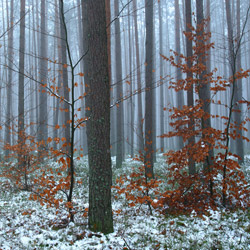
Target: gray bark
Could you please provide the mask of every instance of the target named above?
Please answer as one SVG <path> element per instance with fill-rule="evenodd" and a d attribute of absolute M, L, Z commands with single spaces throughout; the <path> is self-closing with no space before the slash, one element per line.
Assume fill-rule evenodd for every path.
<path fill-rule="evenodd" d="M 47 39 L 46 34 L 47 30 L 46 23 L 46 2 L 47 1 L 43 0 L 41 2 L 41 21 L 40 32 L 41 30 L 40 37 L 39 59 L 39 82 L 41 83 L 39 86 L 39 114 L 38 135 L 38 142 L 42 143 L 43 145 L 41 146 L 45 147 L 46 145 L 47 140 L 48 136 L 48 130 L 47 126 L 48 122 L 47 103 L 47 92 L 45 87 L 47 84 L 48 71 L 47 50 Z"/>
<path fill-rule="evenodd" d="M 145 0 L 145 8 L 146 16 L 145 14 L 146 28 L 146 42 L 145 47 L 146 51 L 145 72 L 146 92 L 145 103 L 145 150 L 144 154 L 145 168 L 145 175 L 150 178 L 154 178 L 154 173 L 153 169 L 154 165 L 153 156 L 154 152 L 153 151 L 153 144 L 154 146 L 153 140 L 156 138 L 153 138 L 153 94 L 152 88 L 153 84 L 153 56 L 153 2 L 150 0 Z"/>
<path fill-rule="evenodd" d="M 6 117 L 5 137 L 5 144 L 7 144 L 11 145 L 11 125 L 12 117 L 11 119 L 12 113 L 11 114 L 12 108 L 12 83 L 13 85 L 12 78 L 12 70 L 11 70 L 13 66 L 13 29 L 12 27 L 8 33 L 8 73 L 7 92 L 7 98 Z M 10 18 L 8 18 L 8 22 L 7 26 L 8 30 L 10 27 L 14 22 L 14 4 L 13 0 L 11 0 L 10 5 Z M 5 155 L 8 156 L 9 154 L 9 150 L 5 150 Z"/>
<path fill-rule="evenodd" d="M 192 20 L 191 0 L 185 0 L 185 6 L 186 32 L 191 32 Z M 192 40 L 190 40 L 186 35 L 186 47 L 187 65 L 188 69 L 191 69 L 192 65 L 192 60 L 191 58 L 193 54 L 192 49 Z M 191 85 L 187 92 L 187 104 L 190 108 L 194 105 L 193 90 L 193 85 Z M 191 175 L 195 174 L 196 170 L 195 169 L 195 165 L 194 161 L 191 156 L 189 159 L 189 174 Z M 192 118 L 188 125 L 190 131 L 194 131 L 194 122 Z M 187 75 L 187 79 L 192 82 L 193 76 L 192 71 L 188 70 Z M 192 146 L 195 142 L 195 138 L 193 136 L 188 139 L 188 144 Z"/>
<path fill-rule="evenodd" d="M 116 99 L 118 100 L 122 98 L 123 98 L 123 92 L 122 71 L 121 50 L 120 21 L 119 17 L 115 22 L 115 55 L 116 62 L 115 60 L 116 68 L 116 79 L 115 83 L 116 91 Z M 117 137 L 116 144 L 117 142 L 116 151 L 116 167 L 119 168 L 122 166 L 123 157 L 123 153 L 124 149 L 123 147 L 124 119 L 124 106 L 123 102 L 120 102 L 118 107 L 117 105 L 116 110 L 116 117 L 117 121 L 116 126 Z M 118 16 L 119 12 L 119 1 L 115 0 L 114 4 L 115 10 L 115 16 Z"/>

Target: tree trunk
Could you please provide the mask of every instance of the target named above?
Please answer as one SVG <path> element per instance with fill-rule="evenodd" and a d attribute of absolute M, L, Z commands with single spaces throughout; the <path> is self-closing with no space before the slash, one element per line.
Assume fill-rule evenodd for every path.
<path fill-rule="evenodd" d="M 113 223 L 111 201 L 111 193 L 112 175 L 110 149 L 110 88 L 107 43 L 106 18 L 105 7 L 105 1 L 101 0 L 91 1 L 93 0 L 83 0 L 85 10 L 84 14 L 86 18 L 85 35 L 88 34 L 86 38 L 89 50 L 85 60 L 87 67 L 87 76 L 88 82 L 85 83 L 89 86 L 89 96 L 87 99 L 90 109 L 89 114 L 89 120 L 87 124 L 88 149 L 89 163 L 89 219 L 88 223 L 91 231 L 100 231 L 104 233 L 109 233 L 113 232 Z"/>
<path fill-rule="evenodd" d="M 160 118 L 160 135 L 163 135 L 164 133 L 164 87 L 163 82 L 161 79 L 162 77 L 163 79 L 163 62 L 162 58 L 160 58 L 160 85 L 161 83 L 160 90 L 160 114 L 159 112 Z M 159 22 L 159 44 L 160 54 L 163 54 L 163 38 L 162 31 L 163 33 L 162 22 L 162 2 L 161 0 L 158 4 Z M 161 138 L 160 141 L 160 146 L 161 152 L 164 152 L 164 138 Z"/>
<path fill-rule="evenodd" d="M 177 53 L 176 58 L 176 63 L 178 63 L 180 59 L 181 48 L 180 45 L 180 17 L 179 0 L 175 0 L 175 47 L 176 45 L 175 49 Z M 176 106 L 181 110 L 184 104 L 184 97 L 182 89 L 177 92 L 177 104 Z M 178 137 L 177 140 L 177 148 L 178 150 L 183 148 L 184 144 L 183 139 L 182 137 Z M 181 80 L 182 76 L 182 75 L 180 67 L 177 67 L 176 70 L 176 80 L 177 82 Z"/>
<path fill-rule="evenodd" d="M 185 4 L 186 28 L 186 32 L 189 33 L 191 32 L 192 21 L 191 0 L 185 0 Z M 188 59 L 187 64 L 188 69 L 189 69 L 191 69 L 192 65 L 192 60 L 191 58 L 193 54 L 192 49 L 192 40 L 190 40 L 186 35 L 186 55 Z M 187 104 L 189 107 L 193 107 L 194 103 L 193 96 L 193 86 L 192 84 L 189 90 L 188 88 L 187 95 Z M 196 170 L 195 169 L 195 165 L 194 161 L 192 157 L 190 157 L 189 160 L 189 174 L 191 175 L 195 174 Z M 194 120 L 191 119 L 191 120 L 188 125 L 190 131 L 194 131 Z M 189 70 L 188 70 L 187 75 L 187 79 L 191 82 L 193 78 L 193 73 Z M 195 139 L 193 136 L 188 139 L 188 143 L 189 145 L 193 145 L 195 143 Z"/>
<path fill-rule="evenodd" d="M 21 0 L 20 13 L 20 19 L 21 19 L 20 24 L 20 28 L 19 49 L 19 76 L 18 83 L 19 81 L 18 96 L 18 143 L 20 143 L 20 147 L 23 147 L 24 132 L 24 69 L 25 49 L 25 0 Z M 18 160 L 19 166 L 23 166 L 23 156 L 19 154 Z"/>
<path fill-rule="evenodd" d="M 7 28 L 10 29 L 8 33 L 8 73 L 7 92 L 7 98 L 6 117 L 5 137 L 5 144 L 11 144 L 11 135 L 10 137 L 11 131 L 11 122 L 12 118 L 11 117 L 12 97 L 12 70 L 11 70 L 13 66 L 13 28 L 9 28 L 13 25 L 14 21 L 14 5 L 13 0 L 11 0 L 10 7 L 10 18 L 7 19 L 8 23 Z M 9 156 L 9 150 L 5 150 L 5 156 Z"/>
<path fill-rule="evenodd" d="M 42 1 L 41 2 L 41 8 L 40 12 L 41 16 L 40 37 L 39 60 L 39 80 L 40 84 L 39 87 L 39 114 L 38 135 L 38 142 L 41 143 L 41 150 L 45 148 L 48 136 L 48 130 L 47 126 L 48 122 L 47 103 L 47 92 L 45 87 L 47 86 L 48 69 L 47 50 L 47 39 L 46 34 L 47 30 L 46 25 L 46 1 L 44 0 Z"/>
<path fill-rule="evenodd" d="M 119 17 L 115 22 L 115 50 L 116 78 L 115 84 L 116 92 L 116 99 L 119 100 L 124 97 L 123 96 L 123 92 L 122 71 L 121 50 L 120 21 Z M 124 122 L 124 115 L 123 106 L 124 106 L 123 102 L 120 102 L 118 106 L 116 108 L 116 117 L 117 121 L 116 125 L 117 137 L 116 144 L 117 142 L 116 151 L 116 166 L 117 168 L 121 168 L 123 159 L 123 150 L 124 152 L 123 144 Z M 115 16 L 118 16 L 119 12 L 119 0 L 115 0 L 114 4 L 115 10 Z"/>
<path fill-rule="evenodd" d="M 144 145 L 143 126 L 142 106 L 141 81 L 141 72 L 140 67 L 141 67 L 140 63 L 140 59 L 139 40 L 138 30 L 137 13 L 137 0 L 133 0 L 133 8 L 134 16 L 133 14 L 134 19 L 135 35 L 135 40 L 136 54 L 136 58 L 137 78 L 137 88 L 138 96 L 137 94 L 138 100 L 138 130 L 137 134 L 138 138 L 138 151 L 142 153 L 144 150 Z"/>
<path fill-rule="evenodd" d="M 153 156 L 154 152 L 153 151 L 153 144 L 154 146 L 153 140 L 156 138 L 153 138 L 153 120 L 152 122 L 153 114 L 153 93 L 152 89 L 153 77 L 152 73 L 153 69 L 153 2 L 150 0 L 145 0 L 145 9 L 146 13 L 145 17 L 146 25 L 146 42 L 145 47 L 146 51 L 145 72 L 146 92 L 145 105 L 145 153 L 144 157 L 145 165 L 145 174 L 147 178 L 154 178 L 154 173 L 153 169 L 154 165 Z"/>
<path fill-rule="evenodd" d="M 61 57 L 62 61 L 60 62 L 62 66 L 62 71 L 63 91 L 63 98 L 69 101 L 69 94 L 68 75 L 67 54 L 66 41 L 66 37 L 65 28 L 62 21 L 62 15 L 65 14 L 60 12 L 60 27 L 61 47 Z M 69 125 L 70 118 L 69 105 L 65 102 L 63 102 L 63 125 L 65 125 L 64 133 L 64 137 L 66 138 L 67 145 L 65 149 L 63 149 L 64 151 L 69 152 L 70 148 L 70 123 Z M 62 8 L 62 4 L 60 0 L 59 2 L 59 7 L 61 11 Z"/>
<path fill-rule="evenodd" d="M 202 134 L 202 138 L 205 138 L 207 136 L 205 130 L 211 128 L 210 107 L 210 84 L 206 78 L 205 76 L 207 73 L 205 68 L 200 74 L 198 83 L 197 83 L 199 98 L 202 102 L 202 107 L 203 111 L 209 116 L 205 119 L 203 116 L 201 122 Z M 204 19 L 203 8 L 203 0 L 196 0 L 197 21 L 197 25 L 199 30 L 198 36 L 202 36 L 204 33 L 204 27 L 203 23 Z M 213 155 L 213 151 L 214 150 L 210 149 L 204 163 L 204 172 L 207 174 L 211 172 L 212 161 Z M 198 57 L 198 63 L 201 63 L 202 65 L 206 65 L 205 59 L 205 53 L 201 52 Z M 211 197 L 212 199 L 213 193 L 213 182 L 210 178 L 209 183 L 209 189 Z M 199 46 L 203 47 L 205 45 L 203 40 L 198 38 L 199 39 L 198 44 L 199 42 Z M 207 142 L 209 149 L 211 145 Z"/>
<path fill-rule="evenodd" d="M 236 133 L 237 135 L 235 143 L 236 149 L 236 153 L 240 158 L 239 163 L 244 163 L 244 144 L 242 138 L 242 129 L 240 129 L 240 128 L 242 121 L 242 105 L 238 102 L 243 99 L 242 98 L 243 95 L 242 90 L 242 79 L 238 79 L 236 83 L 235 94 L 233 104 L 234 102 L 235 107 L 233 108 L 237 110 L 237 111 L 233 113 L 233 121 L 235 121 L 237 127 L 236 129 Z M 239 42 L 241 34 L 240 13 L 240 0 L 237 0 L 237 39 Z M 236 57 L 237 55 L 236 62 L 236 72 L 240 71 L 241 67 L 242 69 L 241 62 L 241 46 L 239 45 L 238 51 Z"/>

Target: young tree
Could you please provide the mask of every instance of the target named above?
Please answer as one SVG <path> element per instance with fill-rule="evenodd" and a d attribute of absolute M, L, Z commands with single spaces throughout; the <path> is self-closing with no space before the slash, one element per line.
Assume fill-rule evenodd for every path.
<path fill-rule="evenodd" d="M 89 119 L 87 123 L 88 154 L 89 162 L 89 228 L 94 231 L 100 231 L 104 233 L 109 233 L 113 232 L 113 222 L 111 202 L 111 189 L 112 175 L 110 149 L 110 88 L 107 43 L 106 14 L 105 1 L 101 0 L 91 1 L 93 0 L 83 0 L 85 11 L 86 24 L 84 34 L 89 34 L 85 38 L 87 42 L 88 52 L 85 61 L 87 68 L 86 74 L 88 75 L 86 84 L 89 86 L 88 93 L 87 104 L 89 108 Z"/>

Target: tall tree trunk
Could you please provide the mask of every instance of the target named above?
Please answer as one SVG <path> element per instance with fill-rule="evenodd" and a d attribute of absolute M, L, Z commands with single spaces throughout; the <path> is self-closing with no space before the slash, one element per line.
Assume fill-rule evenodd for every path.
<path fill-rule="evenodd" d="M 113 223 L 111 201 L 111 193 L 112 173 L 111 166 L 110 143 L 110 88 L 107 43 L 106 14 L 105 1 L 101 0 L 83 0 L 85 10 L 83 15 L 86 15 L 85 32 L 87 43 L 89 49 L 85 61 L 87 65 L 87 81 L 86 83 L 89 87 L 89 96 L 87 99 L 87 104 L 90 108 L 89 115 L 89 119 L 87 123 L 88 150 L 89 162 L 89 219 L 88 223 L 91 230 L 96 231 L 100 231 L 104 233 L 109 233 L 113 232 Z"/>
<path fill-rule="evenodd" d="M 66 34 L 62 19 L 64 14 L 60 12 L 60 27 L 61 47 L 61 57 L 62 61 L 60 62 L 62 65 L 62 71 L 63 91 L 63 98 L 69 101 L 69 87 L 68 82 L 67 57 L 66 38 Z M 69 152 L 70 148 L 70 122 L 69 124 L 70 118 L 69 105 L 65 102 L 63 102 L 63 125 L 65 125 L 64 134 L 67 144 L 68 144 L 64 151 Z M 63 2 L 59 1 L 59 8 L 61 11 L 62 7 L 62 3 Z"/>
<path fill-rule="evenodd" d="M 13 25 L 14 21 L 14 2 L 15 1 L 11 0 L 10 5 L 10 18 L 8 18 L 8 22 L 7 29 L 10 29 L 8 33 L 8 73 L 7 92 L 7 98 L 6 117 L 5 137 L 5 144 L 7 144 L 11 145 L 11 135 L 10 137 L 11 131 L 11 122 L 12 118 L 11 117 L 12 97 L 12 70 L 11 70 L 13 66 L 13 28 L 9 28 Z M 5 156 L 9 156 L 9 150 L 5 150 Z M 6 0 L 7 5 L 8 7 L 8 3 Z"/>
<path fill-rule="evenodd" d="M 242 98 L 243 93 L 242 92 L 242 79 L 238 79 L 236 83 L 234 99 L 234 103 L 235 107 L 233 108 L 237 110 L 238 111 L 233 113 L 233 117 L 237 127 L 236 129 L 236 133 L 237 135 L 235 143 L 236 149 L 236 153 L 240 158 L 239 162 L 242 164 L 244 161 L 244 144 L 242 138 L 242 129 L 240 129 L 240 128 L 242 121 L 242 105 L 238 102 L 243 99 Z M 241 34 L 241 30 L 240 17 L 241 19 L 240 10 L 240 0 L 237 0 L 237 39 L 239 42 Z M 240 47 L 236 48 L 238 49 L 236 61 L 236 72 L 240 71 L 241 67 L 241 47 L 242 46 L 238 45 Z"/>
<path fill-rule="evenodd" d="M 154 178 L 154 173 L 153 169 L 154 165 L 153 156 L 154 152 L 153 151 L 153 144 L 154 146 L 153 140 L 156 138 L 153 138 L 153 120 L 152 122 L 153 114 L 153 93 L 152 89 L 153 77 L 153 24 L 153 2 L 150 0 L 145 0 L 145 9 L 146 13 L 145 17 L 146 25 L 146 43 L 145 47 L 146 51 L 145 72 L 146 92 L 145 105 L 145 154 L 144 158 L 145 164 L 145 174 L 147 178 Z"/>
<path fill-rule="evenodd" d="M 122 71 L 121 50 L 120 21 L 119 17 L 115 22 L 115 55 L 116 63 L 115 61 L 116 67 L 116 79 L 115 83 L 116 91 L 116 99 L 118 100 L 122 98 L 123 98 L 123 92 Z M 116 143 L 117 141 L 116 152 L 116 167 L 119 168 L 122 166 L 123 157 L 123 153 L 124 149 L 123 147 L 124 119 L 124 115 L 123 106 L 124 106 L 123 102 L 119 102 L 121 103 L 116 107 L 116 117 L 117 121 L 116 125 L 117 137 Z M 115 0 L 114 4 L 115 10 L 115 16 L 118 16 L 119 12 L 119 0 Z"/>
<path fill-rule="evenodd" d="M 139 152 L 143 152 L 144 150 L 144 144 L 143 127 L 143 123 L 142 104 L 141 83 L 141 72 L 140 67 L 141 69 L 140 60 L 140 56 L 139 37 L 138 33 L 137 10 L 137 0 L 133 0 L 133 8 L 134 16 L 133 14 L 134 19 L 135 35 L 136 58 L 137 78 L 137 86 L 138 96 L 137 94 L 138 100 L 138 130 L 137 134 L 138 138 L 138 150 Z"/>
<path fill-rule="evenodd" d="M 176 45 L 175 49 L 177 53 L 176 59 L 176 63 L 178 63 L 180 59 L 181 48 L 180 45 L 180 17 L 179 0 L 175 0 L 175 47 Z M 184 104 L 184 97 L 182 89 L 177 92 L 177 107 L 181 110 Z M 182 137 L 178 137 L 177 140 L 177 148 L 178 150 L 183 148 L 184 144 L 183 139 Z M 176 70 L 176 78 L 177 82 L 181 80 L 182 76 L 181 70 L 180 67 L 177 67 Z"/>
<path fill-rule="evenodd" d="M 20 143 L 20 149 L 21 151 L 23 146 L 24 140 L 24 110 L 24 73 L 25 45 L 25 0 L 21 0 L 20 13 L 20 19 L 21 19 L 20 23 L 20 27 L 19 48 L 19 75 L 18 82 L 19 80 L 18 97 L 18 143 Z M 23 166 L 23 156 L 21 155 L 20 154 L 18 158 L 19 166 Z"/>
<path fill-rule="evenodd" d="M 133 159 L 134 155 L 134 134 L 133 130 L 134 122 L 134 99 L 132 95 L 131 98 L 129 100 L 128 111 L 128 115 L 130 115 L 129 124 L 128 134 L 130 139 L 129 138 L 130 146 L 130 155 Z M 130 8 L 130 4 L 128 7 L 128 35 L 129 43 L 128 41 L 129 51 L 129 83 L 130 81 L 129 88 L 129 93 L 132 94 L 133 92 L 133 88 L 132 69 L 132 63 L 133 59 L 132 48 L 132 44 L 133 44 L 131 36 L 131 30 L 133 33 L 133 29 L 131 29 L 131 23 Z"/>
<path fill-rule="evenodd" d="M 39 60 L 39 82 L 43 84 L 39 84 L 39 114 L 38 135 L 38 142 L 40 142 L 42 147 L 46 147 L 46 144 L 48 136 L 48 130 L 47 126 L 48 122 L 47 103 L 47 92 L 45 87 L 47 86 L 48 69 L 47 50 L 47 39 L 46 34 L 47 30 L 46 25 L 46 2 L 47 1 L 43 0 L 41 2 L 41 8 L 40 12 L 41 16 L 40 37 Z"/>
<path fill-rule="evenodd" d="M 160 85 L 161 83 L 160 90 L 160 114 L 159 112 L 160 118 L 160 135 L 163 135 L 164 133 L 164 87 L 162 79 L 163 77 L 163 61 L 161 57 L 160 60 Z M 163 38 L 162 31 L 163 33 L 162 23 L 162 2 L 161 0 L 158 4 L 159 23 L 159 44 L 160 54 L 163 54 Z M 160 141 L 160 146 L 161 152 L 164 152 L 164 138 L 161 138 Z"/>
<path fill-rule="evenodd" d="M 187 35 L 186 38 L 186 55 L 188 59 L 187 62 L 188 71 L 187 74 L 187 79 L 191 82 L 193 78 L 193 75 L 191 70 L 190 70 L 192 66 L 192 54 L 193 56 L 192 47 L 192 40 L 190 40 Z M 185 0 L 185 4 L 186 28 L 186 32 L 189 33 L 191 32 L 192 20 L 191 0 Z M 187 104 L 189 107 L 193 107 L 194 103 L 193 96 L 193 86 L 192 84 L 189 90 L 188 88 L 187 95 Z M 195 165 L 194 161 L 192 157 L 190 157 L 189 160 L 189 174 L 191 175 L 195 174 L 196 170 L 195 169 Z M 191 120 L 188 125 L 190 131 L 194 131 L 194 120 L 191 119 Z M 195 140 L 194 136 L 193 136 L 188 139 L 188 144 L 192 146 L 195 142 Z"/>
<path fill-rule="evenodd" d="M 197 86 L 198 88 L 199 99 L 202 101 L 202 108 L 205 113 L 210 117 L 206 118 L 201 118 L 202 137 L 204 138 L 207 136 L 205 130 L 211 128 L 210 107 L 210 84 L 207 80 L 205 76 L 207 74 L 206 69 L 200 73 L 199 77 L 199 81 Z M 204 20 L 203 5 L 203 0 L 196 0 L 197 21 L 197 25 L 199 30 L 198 36 L 201 37 L 204 33 L 204 23 L 203 25 Z M 212 164 L 213 151 L 214 150 L 210 149 L 204 163 L 204 172 L 206 173 L 210 173 Z M 198 63 L 199 63 L 203 64 L 201 65 L 206 65 L 205 59 L 205 54 L 206 53 L 202 52 L 199 54 Z M 210 178 L 209 183 L 209 189 L 211 197 L 212 199 L 213 193 L 213 182 Z M 201 47 L 205 46 L 204 45 L 204 42 L 205 41 L 200 38 L 198 42 Z M 208 147 L 210 147 L 210 145 L 208 142 Z"/>

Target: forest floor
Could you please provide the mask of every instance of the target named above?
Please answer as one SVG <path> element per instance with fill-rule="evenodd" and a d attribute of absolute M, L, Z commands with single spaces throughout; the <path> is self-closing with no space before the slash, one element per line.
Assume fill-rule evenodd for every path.
<path fill-rule="evenodd" d="M 74 202 L 79 205 L 79 212 L 75 217 L 75 223 L 67 223 L 67 214 L 65 210 L 61 209 L 56 212 L 55 208 L 48 208 L 35 201 L 29 200 L 30 193 L 23 191 L 18 192 L 0 185 L 0 249 L 26 250 L 53 249 L 62 250 L 79 249 L 86 250 L 90 249 L 99 250 L 113 249 L 142 250 L 158 250 L 169 249 L 173 250 L 188 249 L 238 249 L 246 250 L 250 248 L 250 211 L 240 211 L 230 212 L 223 210 L 211 211 L 206 215 L 199 217 L 192 213 L 191 216 L 176 216 L 164 215 L 153 210 L 153 215 L 149 215 L 148 206 L 144 205 L 136 205 L 132 207 L 128 207 L 128 202 L 123 194 L 113 198 L 114 222 L 114 233 L 108 235 L 104 235 L 100 233 L 93 233 L 88 230 L 87 221 L 87 217 L 83 216 L 85 210 L 88 206 L 87 164 L 86 159 L 82 159 L 77 165 L 78 178 L 83 180 L 83 185 L 76 185 Z M 131 172 L 132 167 L 136 167 L 140 163 L 128 159 L 125 163 L 123 168 L 118 170 L 114 169 L 114 179 L 123 174 Z M 163 158 L 159 158 L 155 168 L 159 175 L 163 175 L 166 170 Z"/>

